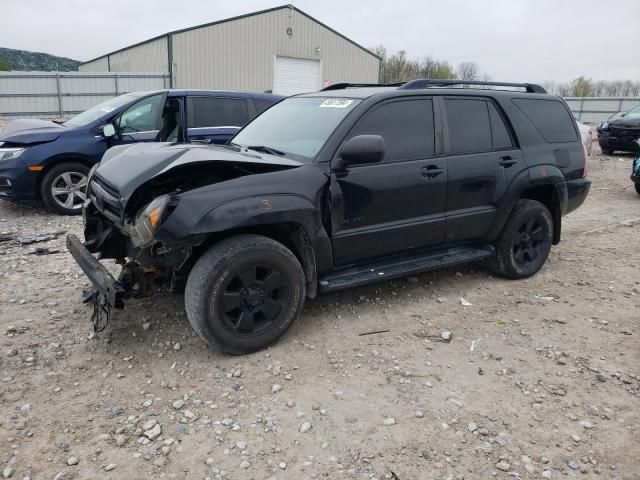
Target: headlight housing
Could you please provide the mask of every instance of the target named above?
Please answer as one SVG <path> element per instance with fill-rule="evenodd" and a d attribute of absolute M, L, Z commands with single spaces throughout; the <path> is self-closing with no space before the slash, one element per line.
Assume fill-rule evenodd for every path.
<path fill-rule="evenodd" d="M 608 129 L 609 125 L 609 122 L 607 121 L 605 121 L 601 123 L 600 128 L 601 130 L 605 130 Z"/>
<path fill-rule="evenodd" d="M 0 161 L 8 160 L 16 158 L 26 149 L 24 148 L 0 148 Z"/>
<path fill-rule="evenodd" d="M 163 195 L 155 199 L 145 207 L 140 210 L 136 216 L 130 231 L 132 244 L 136 247 L 146 246 L 152 242 L 155 233 L 166 217 L 169 205 L 175 206 L 176 199 L 172 199 L 169 195 Z"/>

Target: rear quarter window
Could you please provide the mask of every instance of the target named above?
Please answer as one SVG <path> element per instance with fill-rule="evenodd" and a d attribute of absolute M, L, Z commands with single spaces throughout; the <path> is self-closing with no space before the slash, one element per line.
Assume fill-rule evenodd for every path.
<path fill-rule="evenodd" d="M 513 103 L 521 110 L 547 142 L 552 143 L 570 142 L 578 140 L 574 120 L 563 103 L 559 101 L 538 99 L 512 99 Z"/>

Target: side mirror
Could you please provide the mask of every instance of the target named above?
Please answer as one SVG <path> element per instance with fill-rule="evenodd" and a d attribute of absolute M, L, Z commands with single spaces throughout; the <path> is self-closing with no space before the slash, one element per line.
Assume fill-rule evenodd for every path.
<path fill-rule="evenodd" d="M 115 136 L 116 133 L 114 125 L 110 123 L 109 123 L 105 125 L 104 126 L 102 130 L 103 135 L 108 138 L 111 137 Z"/>
<path fill-rule="evenodd" d="M 366 164 L 379 162 L 384 159 L 386 152 L 386 148 L 384 140 L 380 135 L 358 135 L 345 142 L 340 150 L 338 161 L 336 167 L 343 168 L 352 164 Z"/>

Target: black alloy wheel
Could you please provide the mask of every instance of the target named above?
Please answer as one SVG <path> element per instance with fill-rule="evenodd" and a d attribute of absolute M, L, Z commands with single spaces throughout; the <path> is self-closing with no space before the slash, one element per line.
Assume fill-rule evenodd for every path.
<path fill-rule="evenodd" d="M 218 303 L 219 312 L 224 318 L 226 326 L 238 335 L 259 335 L 267 329 L 272 328 L 275 320 L 283 309 L 290 295 L 290 289 L 284 279 L 282 272 L 274 266 L 266 264 L 256 264 L 242 269 L 233 275 L 223 288 L 220 301 Z"/>
<path fill-rule="evenodd" d="M 513 250 L 513 254 L 516 261 L 520 266 L 525 268 L 538 260 L 545 242 L 545 226 L 535 217 L 529 217 L 521 226 L 518 230 L 514 240 Z"/>
<path fill-rule="evenodd" d="M 514 207 L 494 244 L 495 252 L 487 261 L 488 267 L 495 273 L 506 278 L 517 279 L 526 278 L 538 272 L 546 261 L 553 243 L 554 224 L 552 215 L 548 208 L 540 202 L 530 199 L 520 199 Z"/>
<path fill-rule="evenodd" d="M 272 344 L 285 334 L 290 327 L 302 314 L 306 292 L 305 274 L 297 257 L 284 245 L 270 238 L 252 234 L 244 234 L 227 238 L 212 246 L 198 259 L 188 275 L 185 291 L 185 309 L 190 322 L 198 334 L 212 347 L 229 353 L 238 354 L 254 352 Z"/>

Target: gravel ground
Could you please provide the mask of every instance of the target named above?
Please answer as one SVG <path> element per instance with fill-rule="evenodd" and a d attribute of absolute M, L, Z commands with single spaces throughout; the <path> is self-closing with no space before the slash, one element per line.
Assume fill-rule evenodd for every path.
<path fill-rule="evenodd" d="M 134 301 L 113 316 L 110 328 L 95 339 L 91 333 L 89 308 L 81 303 L 80 292 L 87 282 L 64 248 L 64 237 L 24 247 L 13 241 L 0 241 L 0 466 L 5 478 L 62 478 L 393 479 L 577 478 L 640 479 L 640 200 L 629 180 L 631 156 L 601 156 L 596 144 L 591 162 L 592 190 L 585 206 L 565 219 L 561 244 L 555 247 L 541 273 L 523 282 L 491 277 L 481 266 L 446 270 L 325 296 L 308 302 L 303 318 L 284 339 L 266 351 L 236 358 L 209 350 L 191 330 L 179 296 Z M 22 236 L 61 231 L 81 233 L 81 220 L 0 202 L 0 233 Z M 48 256 L 31 254 L 37 248 L 49 248 Z"/>

